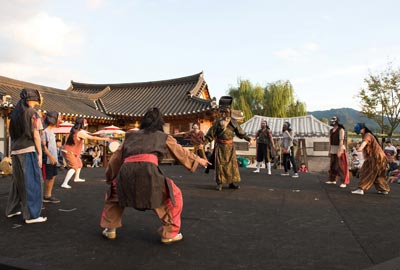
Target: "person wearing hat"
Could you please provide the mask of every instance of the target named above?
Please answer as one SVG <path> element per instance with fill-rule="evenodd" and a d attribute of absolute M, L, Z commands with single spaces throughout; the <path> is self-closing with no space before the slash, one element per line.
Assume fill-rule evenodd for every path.
<path fill-rule="evenodd" d="M 357 151 L 363 151 L 364 160 L 363 164 L 360 170 L 360 179 L 358 185 L 358 189 L 350 192 L 353 194 L 364 195 L 365 191 L 369 189 L 373 184 L 378 194 L 388 195 L 390 189 L 386 181 L 387 159 L 383 150 L 377 139 L 364 123 L 356 123 L 354 130 L 358 134 L 362 134 L 362 142 Z"/>
<path fill-rule="evenodd" d="M 13 167 L 12 181 L 6 208 L 6 216 L 9 218 L 16 216 L 21 215 L 27 224 L 45 222 L 47 218 L 41 216 L 42 204 L 42 190 L 41 181 L 42 153 L 40 133 L 39 132 L 43 129 L 42 122 L 35 108 L 41 105 L 43 100 L 39 90 L 28 88 L 24 88 L 20 93 L 20 99 L 11 114 L 9 130 L 11 139 L 11 155 Z"/>
<path fill-rule="evenodd" d="M 257 161 L 256 165 L 256 169 L 253 173 L 259 173 L 260 171 L 261 165 L 264 160 L 267 170 L 267 174 L 271 176 L 271 163 L 273 156 L 272 152 L 275 147 L 271 131 L 267 124 L 267 120 L 262 120 L 261 123 L 261 129 L 259 129 L 256 133 L 256 161 Z"/>
<path fill-rule="evenodd" d="M 343 125 L 339 123 L 339 119 L 335 116 L 330 119 L 330 124 L 332 127 L 330 131 L 330 143 L 329 152 L 330 160 L 329 179 L 324 183 L 335 185 L 339 176 L 341 179 L 340 188 L 346 188 L 350 181 L 347 156 L 345 142 L 345 129 Z"/>
<path fill-rule="evenodd" d="M 66 142 L 62 148 L 62 152 L 63 156 L 66 161 L 68 167 L 70 168 L 67 173 L 61 187 L 66 189 L 70 189 L 71 187 L 68 183 L 71 178 L 75 173 L 74 182 L 85 182 L 85 180 L 80 178 L 80 172 L 83 165 L 80 155 L 82 150 L 84 141 L 85 139 L 101 141 L 111 141 L 111 139 L 107 137 L 99 137 L 90 135 L 84 130 L 87 128 L 88 124 L 86 119 L 78 117 L 74 125 L 71 130 Z"/>
<path fill-rule="evenodd" d="M 58 127 L 60 121 L 58 112 L 51 111 L 46 114 L 44 122 L 45 128 L 41 135 L 42 146 L 43 152 L 43 160 L 42 169 L 44 166 L 45 173 L 43 174 L 45 182 L 43 202 L 48 203 L 59 203 L 60 200 L 52 196 L 52 192 L 55 179 L 57 175 L 57 169 L 58 159 L 57 152 L 56 137 L 53 131 L 54 128 Z"/>
<path fill-rule="evenodd" d="M 240 126 L 235 119 L 231 118 L 231 106 L 233 98 L 229 96 L 224 96 L 220 98 L 218 111 L 219 113 L 219 117 L 211 127 L 205 136 L 205 144 L 215 141 L 215 145 L 210 162 L 213 164 L 207 169 L 215 169 L 214 177 L 217 184 L 216 190 L 221 191 L 223 184 L 228 184 L 230 189 L 239 189 L 240 176 L 236 154 L 235 146 L 233 142 L 233 138 L 235 135 L 253 144 L 253 141 Z"/>

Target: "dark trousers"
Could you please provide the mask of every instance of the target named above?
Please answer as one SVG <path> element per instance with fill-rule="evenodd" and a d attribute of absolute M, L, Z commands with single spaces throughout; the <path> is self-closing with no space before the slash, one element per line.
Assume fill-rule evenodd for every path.
<path fill-rule="evenodd" d="M 294 173 L 296 173 L 298 172 L 294 157 L 293 148 L 292 146 L 290 149 L 290 153 L 286 154 L 283 154 L 283 163 L 285 172 L 288 172 L 290 168 L 290 163 L 292 164 Z"/>

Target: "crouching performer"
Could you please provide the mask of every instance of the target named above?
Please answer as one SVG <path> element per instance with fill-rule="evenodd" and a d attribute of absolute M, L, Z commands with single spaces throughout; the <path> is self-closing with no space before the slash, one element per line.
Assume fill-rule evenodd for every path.
<path fill-rule="evenodd" d="M 162 225 L 158 231 L 161 236 L 161 242 L 166 244 L 182 240 L 183 236 L 180 232 L 183 201 L 181 192 L 174 182 L 163 174 L 158 165 L 167 152 L 191 172 L 195 171 L 198 165 L 205 167 L 210 163 L 206 160 L 201 158 L 180 146 L 173 137 L 163 132 L 164 121 L 160 112 L 157 108 L 152 108 L 146 112 L 141 122 L 140 131 L 127 133 L 124 141 L 110 159 L 106 172 L 107 183 L 111 185 L 109 191 L 106 195 L 105 204 L 102 214 L 100 225 L 103 229 L 102 235 L 109 239 L 116 239 L 116 228 L 122 227 L 121 220 L 124 207 L 132 207 L 138 210 L 154 210 L 161 221 Z"/>

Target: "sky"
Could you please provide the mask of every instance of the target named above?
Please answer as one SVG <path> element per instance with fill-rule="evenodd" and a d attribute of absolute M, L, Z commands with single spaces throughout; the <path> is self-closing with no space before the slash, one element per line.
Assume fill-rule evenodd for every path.
<path fill-rule="evenodd" d="M 341 0 L 331 1 L 309 0 L 202 0 L 117 0 L 0 0 L 2 15 L 0 19 L 0 75 L 60 89 L 67 89 L 72 81 L 86 83 L 119 83 L 142 82 L 173 79 L 203 72 L 212 97 L 221 98 L 232 87 L 238 87 L 239 80 L 249 80 L 252 84 L 264 87 L 280 80 L 289 80 L 293 86 L 296 99 L 306 104 L 307 111 L 326 110 L 345 107 L 360 110 L 358 94 L 369 74 L 379 74 L 387 68 L 389 63 L 396 68 L 400 65 L 400 36 L 398 30 L 400 23 L 400 0 Z"/>

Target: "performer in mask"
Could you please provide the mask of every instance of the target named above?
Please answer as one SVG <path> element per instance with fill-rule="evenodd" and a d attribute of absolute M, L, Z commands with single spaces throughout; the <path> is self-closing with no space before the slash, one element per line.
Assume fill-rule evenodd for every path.
<path fill-rule="evenodd" d="M 324 183 L 336 185 L 339 176 L 341 179 L 340 188 L 346 188 L 350 181 L 349 178 L 349 173 L 347 155 L 345 141 L 345 129 L 343 125 L 339 123 L 339 119 L 335 116 L 330 119 L 330 124 L 332 127 L 330 131 L 330 145 L 329 152 L 330 160 L 329 179 Z"/>
<path fill-rule="evenodd" d="M 214 177 L 217 184 L 216 190 L 221 191 L 224 184 L 228 184 L 230 189 L 239 189 L 240 176 L 237 159 L 236 158 L 236 150 L 233 142 L 233 138 L 235 135 L 242 139 L 244 139 L 250 143 L 253 143 L 253 141 L 240 126 L 235 119 L 231 118 L 231 106 L 233 98 L 229 96 L 223 96 L 219 101 L 219 118 L 208 131 L 205 137 L 205 144 L 215 141 L 215 145 L 210 162 L 212 163 L 212 167 L 209 169 L 215 169 Z"/>
<path fill-rule="evenodd" d="M 266 120 L 262 120 L 264 121 L 261 121 L 261 129 L 258 130 L 256 134 L 256 161 L 257 161 L 255 173 L 259 173 L 260 171 L 261 164 L 264 160 L 266 166 L 268 175 L 271 175 L 271 162 L 273 158 L 273 154 L 272 152 L 275 148 L 274 142 L 272 136 L 270 129 L 267 124 Z"/>
<path fill-rule="evenodd" d="M 362 142 L 356 151 L 363 152 L 364 161 L 362 166 L 360 170 L 360 179 L 358 185 L 358 189 L 351 192 L 352 194 L 363 195 L 365 191 L 369 189 L 373 184 L 376 189 L 378 194 L 388 195 L 390 189 L 386 181 L 387 159 L 385 154 L 382 148 L 377 139 L 364 123 L 357 123 L 354 129 L 355 132 L 362 135 Z"/>

